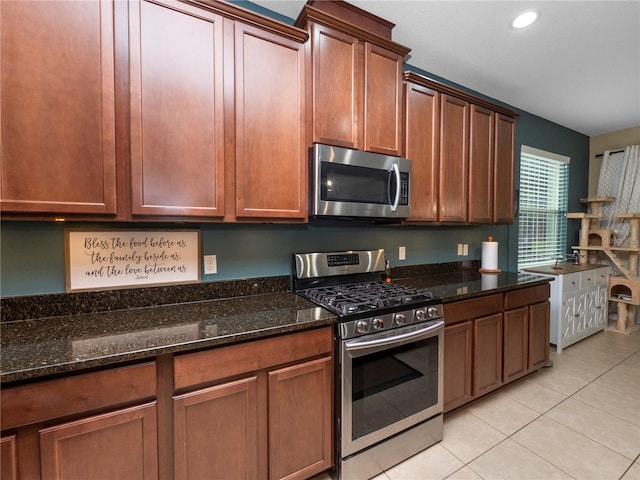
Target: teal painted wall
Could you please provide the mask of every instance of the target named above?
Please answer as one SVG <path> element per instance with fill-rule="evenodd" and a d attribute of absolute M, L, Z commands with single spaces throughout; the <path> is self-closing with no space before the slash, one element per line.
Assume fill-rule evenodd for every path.
<path fill-rule="evenodd" d="M 2 222 L 0 229 L 0 297 L 65 292 L 65 272 L 64 231 L 65 227 L 82 228 L 125 228 L 142 230 L 152 228 L 200 228 L 202 236 L 201 254 L 217 254 L 219 274 L 202 276 L 202 282 L 291 274 L 291 254 L 298 252 L 374 248 L 384 248 L 392 265 L 412 265 L 481 259 L 481 242 L 491 235 L 499 244 L 499 269 L 513 271 L 517 270 L 517 219 L 513 226 L 468 226 L 452 227 L 378 226 L 367 224 L 345 223 L 339 226 L 248 224 L 177 224 L 151 225 L 147 223 L 129 224 L 98 223 Z M 505 105 L 521 114 L 516 129 L 516 158 L 519 158 L 521 144 L 571 157 L 569 188 L 569 211 L 585 211 L 579 199 L 587 196 L 588 184 L 589 137 L 511 106 Z M 569 220 L 568 249 L 577 243 L 579 224 L 574 220 Z M 478 93 L 407 64 L 406 67 L 477 95 Z M 457 257 L 457 243 L 469 243 L 469 257 Z M 399 262 L 398 257 L 398 246 L 406 246 L 406 260 Z M 516 169 L 516 189 L 519 183 Z M 238 2 L 245 7 L 249 2 Z"/>

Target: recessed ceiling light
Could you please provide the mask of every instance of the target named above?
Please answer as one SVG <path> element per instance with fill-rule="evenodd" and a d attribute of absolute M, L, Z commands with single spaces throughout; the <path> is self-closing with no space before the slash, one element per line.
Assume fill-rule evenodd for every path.
<path fill-rule="evenodd" d="M 533 10 L 529 10 L 517 16 L 510 24 L 512 28 L 517 29 L 521 29 L 529 26 L 539 19 L 540 15 L 538 11 Z"/>

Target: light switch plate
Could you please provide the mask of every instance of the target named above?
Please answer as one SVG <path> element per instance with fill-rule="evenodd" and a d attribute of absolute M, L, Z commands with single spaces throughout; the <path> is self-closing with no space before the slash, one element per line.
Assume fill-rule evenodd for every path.
<path fill-rule="evenodd" d="M 404 246 L 400 246 L 399 249 L 399 260 L 405 260 L 406 258 L 406 249 Z"/>
<path fill-rule="evenodd" d="M 216 274 L 217 272 L 217 259 L 216 255 L 204 255 L 204 274 Z"/>

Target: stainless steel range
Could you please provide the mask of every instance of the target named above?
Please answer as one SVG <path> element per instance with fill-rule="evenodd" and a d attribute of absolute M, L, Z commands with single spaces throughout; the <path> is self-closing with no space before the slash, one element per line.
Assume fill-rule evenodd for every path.
<path fill-rule="evenodd" d="M 294 254 L 293 288 L 296 293 L 336 314 L 339 320 L 336 330 L 336 473 L 340 479 L 366 479 L 376 475 L 442 439 L 444 321 L 441 301 L 429 292 L 382 281 L 385 264 L 384 249 L 375 250 Z"/>

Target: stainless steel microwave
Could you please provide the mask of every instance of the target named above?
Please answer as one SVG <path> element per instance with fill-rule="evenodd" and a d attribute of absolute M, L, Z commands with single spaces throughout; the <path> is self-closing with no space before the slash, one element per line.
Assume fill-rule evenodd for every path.
<path fill-rule="evenodd" d="M 310 149 L 310 214 L 316 218 L 326 217 L 374 219 L 402 219 L 410 216 L 410 197 L 411 161 L 403 158 L 320 144 L 314 144 Z"/>

